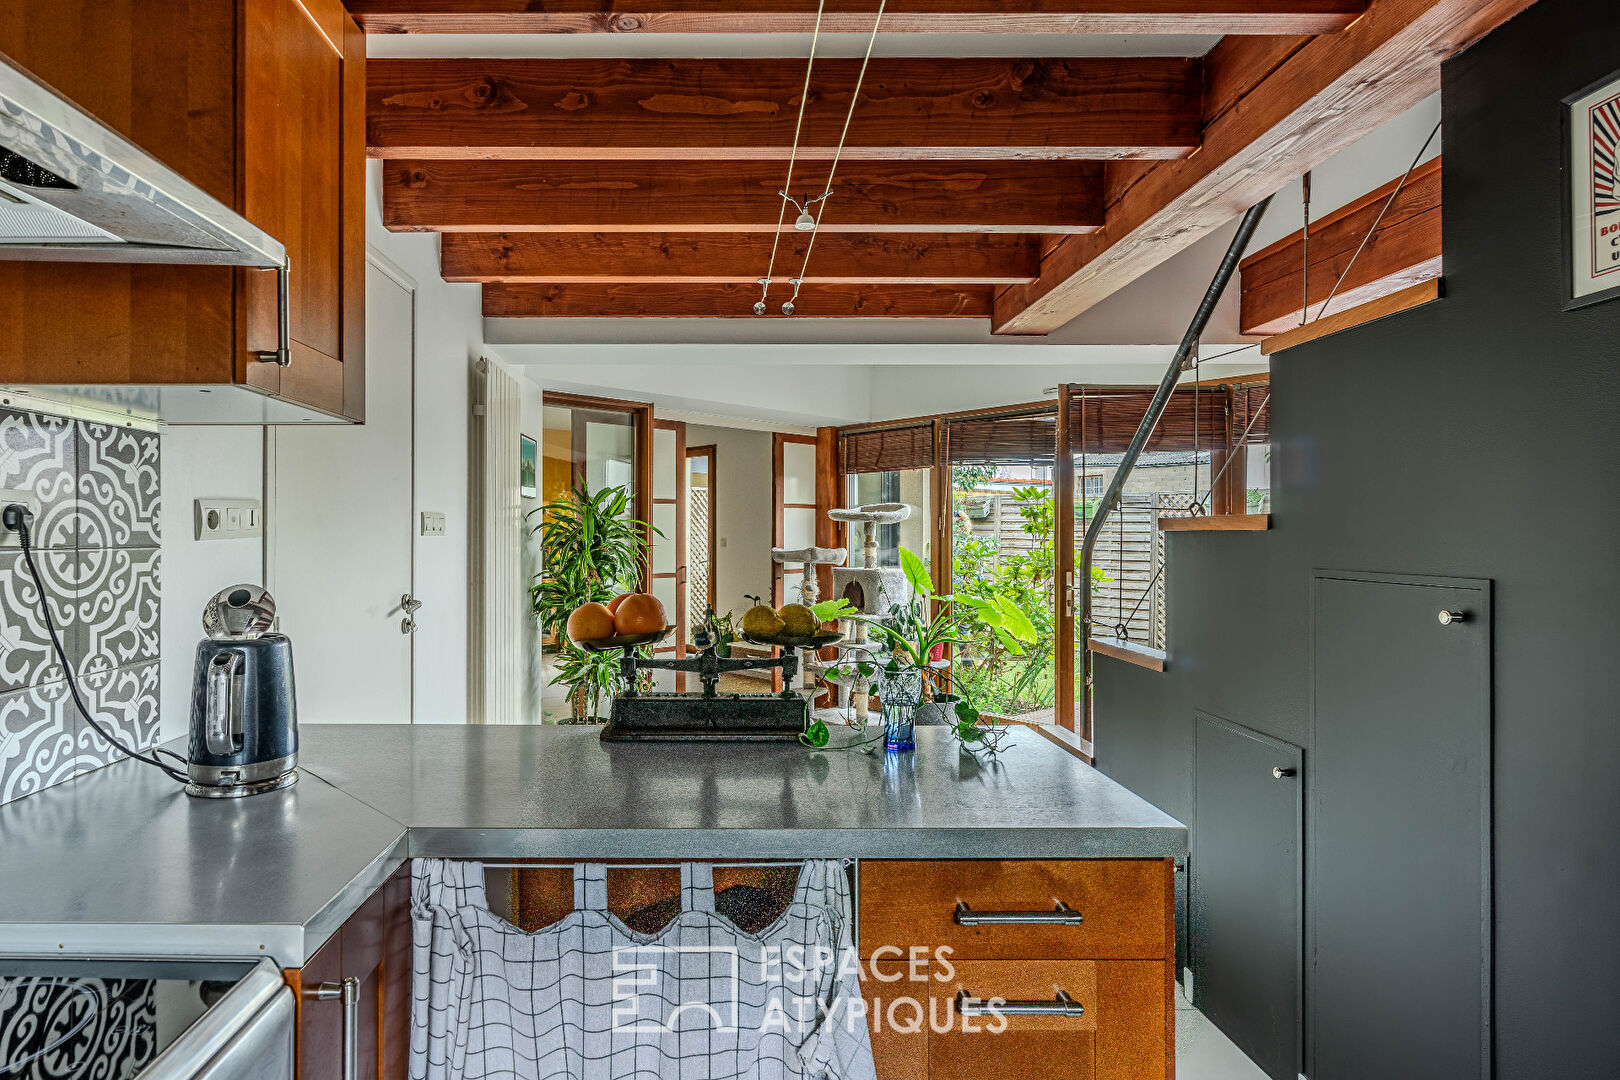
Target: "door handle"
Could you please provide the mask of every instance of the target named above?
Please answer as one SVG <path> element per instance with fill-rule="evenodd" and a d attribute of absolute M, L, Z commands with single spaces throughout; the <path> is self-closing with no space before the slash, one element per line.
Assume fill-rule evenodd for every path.
<path fill-rule="evenodd" d="M 1468 612 L 1459 610 L 1455 611 L 1442 609 L 1438 614 L 1438 620 L 1440 624 L 1447 626 L 1461 624 L 1468 621 Z"/>
<path fill-rule="evenodd" d="M 318 1001 L 340 1000 L 342 1004 L 342 1080 L 358 1080 L 358 1001 L 359 979 L 353 975 L 338 982 L 323 982 L 307 992 L 307 996 Z"/>
<path fill-rule="evenodd" d="M 423 606 L 422 602 L 416 599 L 409 593 L 404 593 L 402 597 L 400 606 L 404 613 L 408 615 L 412 615 Z"/>
<path fill-rule="evenodd" d="M 959 990 L 955 999 L 957 1012 L 964 1017 L 992 1015 L 1019 1015 L 1079 1018 L 1084 1015 L 1083 1006 L 1064 991 L 1058 988 L 1053 1001 L 1029 1000 L 1012 1000 L 997 998 L 981 999 L 970 996 L 966 990 Z"/>
<path fill-rule="evenodd" d="M 984 912 L 974 911 L 966 902 L 958 900 L 953 915 L 953 921 L 960 926 L 993 925 L 1080 925 L 1083 921 L 1083 916 L 1061 900 L 1057 901 L 1052 911 L 1006 911 Z"/>

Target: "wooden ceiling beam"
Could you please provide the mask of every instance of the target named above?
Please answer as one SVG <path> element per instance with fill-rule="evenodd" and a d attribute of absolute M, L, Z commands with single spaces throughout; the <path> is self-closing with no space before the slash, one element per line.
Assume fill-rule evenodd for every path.
<path fill-rule="evenodd" d="M 1310 228 L 1308 277 L 1301 269 L 1306 250 L 1302 233 L 1298 231 L 1245 258 L 1240 265 L 1241 293 L 1239 327 L 1242 334 L 1268 336 L 1299 328 L 1308 284 L 1311 320 L 1323 317 L 1323 304 L 1333 297 L 1326 313 L 1343 311 L 1442 275 L 1441 159 L 1437 157 L 1416 167 L 1403 186 L 1397 178 L 1321 218 Z M 1361 246 L 1376 221 L 1378 230 Z"/>
<path fill-rule="evenodd" d="M 1135 179 L 1108 210 L 1105 227 L 1089 235 L 1066 237 L 1047 254 L 1039 281 L 999 292 L 993 322 L 999 334 L 1043 334 L 1051 332 L 1243 212 L 1248 207 L 1438 90 L 1440 63 L 1531 4 L 1535 0 L 1372 0 L 1365 15 L 1340 33 L 1315 38 L 1292 52 L 1247 92 L 1241 93 L 1206 127 L 1200 152 L 1184 160 L 1162 163 Z M 1212 54 L 1209 82 L 1227 86 L 1235 80 L 1216 68 L 1222 59 Z"/>
<path fill-rule="evenodd" d="M 765 274 L 772 252 L 772 237 L 705 233 L 489 234 L 453 233 L 441 237 L 441 274 L 448 282 L 571 283 L 752 283 Z M 1034 280 L 1040 266 L 1039 238 L 982 234 L 828 234 L 817 239 L 805 281 L 812 283 L 922 284 L 1004 284 Z M 775 259 L 775 280 L 783 283 L 800 272 L 809 234 L 784 232 Z"/>
<path fill-rule="evenodd" d="M 792 150 L 806 61 L 795 59 L 375 59 L 368 63 L 367 143 L 372 156 L 390 158 L 568 160 L 786 160 Z M 843 150 L 843 161 L 1180 158 L 1200 145 L 1202 62 L 1183 58 L 952 59 L 879 57 L 871 61 Z M 837 148 L 861 60 L 828 57 L 817 61 L 798 151 L 800 161 L 829 161 Z"/>
<path fill-rule="evenodd" d="M 769 233 L 785 223 L 779 219 L 786 168 L 779 162 L 567 162 L 397 160 L 383 164 L 383 221 L 391 230 L 458 232 L 663 232 Z M 1081 233 L 1102 225 L 1102 162 L 969 161 L 965 162 L 842 162 L 819 226 L 822 232 L 940 232 Z M 794 196 L 801 201 L 825 188 L 827 165 L 815 164 L 795 170 Z M 789 207 L 785 224 L 790 225 L 798 211 Z"/>
<path fill-rule="evenodd" d="M 762 293 L 758 284 L 695 283 L 691 284 L 487 284 L 483 286 L 483 315 L 489 318 L 756 318 L 752 309 Z M 989 318 L 992 289 L 987 286 L 887 286 L 808 284 L 800 291 L 792 318 L 921 318 Z M 779 310 L 792 291 L 779 285 L 772 292 L 767 318 L 784 318 Z"/>
<path fill-rule="evenodd" d="M 884 33 L 1161 34 L 1320 34 L 1342 29 L 1364 10 L 1366 0 L 1014 0 L 890 0 L 881 26 Z M 809 33 L 815 25 L 815 5 L 797 0 L 521 0 L 348 0 L 348 7 L 368 33 L 515 33 L 545 34 L 638 33 Z M 823 33 L 868 33 L 876 6 L 870 0 L 828 0 L 822 22 Z"/>

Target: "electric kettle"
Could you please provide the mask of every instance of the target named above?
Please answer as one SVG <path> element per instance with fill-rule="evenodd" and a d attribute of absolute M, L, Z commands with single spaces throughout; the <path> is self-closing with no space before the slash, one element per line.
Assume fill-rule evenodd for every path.
<path fill-rule="evenodd" d="M 273 632 L 275 602 L 263 588 L 243 584 L 219 591 L 204 607 L 203 622 L 207 636 L 197 647 L 191 703 L 187 793 L 199 797 L 240 797 L 278 789 L 296 781 L 297 731 L 291 644 L 286 636 Z"/>

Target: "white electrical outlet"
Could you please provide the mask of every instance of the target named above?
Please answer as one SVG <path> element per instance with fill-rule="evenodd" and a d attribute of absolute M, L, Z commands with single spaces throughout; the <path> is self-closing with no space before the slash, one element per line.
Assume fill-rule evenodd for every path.
<path fill-rule="evenodd" d="M 262 511 L 260 501 L 251 499 L 201 498 L 194 501 L 194 517 L 195 539 L 199 541 L 249 538 L 262 536 Z"/>
<path fill-rule="evenodd" d="M 446 536 L 446 515 L 440 512 L 421 511 L 420 532 L 421 536 Z"/>
<path fill-rule="evenodd" d="M 30 530 L 32 536 L 40 525 L 41 505 L 38 498 L 32 493 L 24 490 L 0 489 L 0 508 L 13 503 L 23 503 L 33 513 L 34 523 Z M 0 548 L 20 548 L 20 537 L 0 523 Z"/>

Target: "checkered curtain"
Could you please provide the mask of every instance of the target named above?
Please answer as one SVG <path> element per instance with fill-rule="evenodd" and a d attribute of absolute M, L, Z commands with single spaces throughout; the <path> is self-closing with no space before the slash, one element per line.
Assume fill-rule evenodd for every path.
<path fill-rule="evenodd" d="M 747 934 L 715 913 L 711 866 L 682 864 L 682 913 L 658 934 L 635 934 L 607 910 L 605 864 L 575 865 L 575 910 L 552 925 L 528 934 L 490 912 L 484 897 L 481 864 L 419 859 L 413 867 L 413 951 L 412 1080 L 515 1080 L 653 1078 L 664 1080 L 876 1080 L 866 1022 L 847 1008 L 862 993 L 854 973 L 841 974 L 838 961 L 851 946 L 851 902 L 847 880 L 838 861 L 807 862 L 786 913 L 761 934 Z M 795 955 L 813 958 L 807 977 L 795 978 Z"/>

